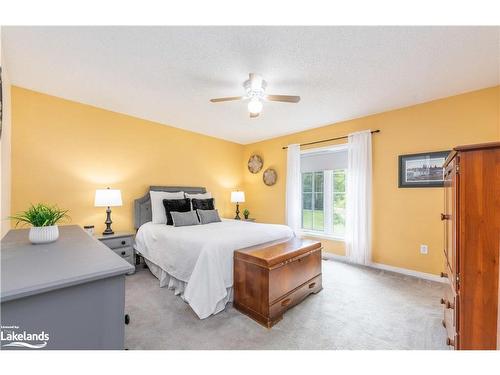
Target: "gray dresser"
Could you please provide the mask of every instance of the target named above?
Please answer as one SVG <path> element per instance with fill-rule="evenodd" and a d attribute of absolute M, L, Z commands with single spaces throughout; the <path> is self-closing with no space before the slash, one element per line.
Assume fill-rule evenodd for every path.
<path fill-rule="evenodd" d="M 21 348 L 72 349 L 124 349 L 124 334 L 125 274 L 133 272 L 133 266 L 103 244 L 90 236 L 77 226 L 59 226 L 60 236 L 56 242 L 43 245 L 31 245 L 28 239 L 28 229 L 12 230 L 1 240 L 1 290 L 0 294 L 2 335 L 1 349 Z"/>

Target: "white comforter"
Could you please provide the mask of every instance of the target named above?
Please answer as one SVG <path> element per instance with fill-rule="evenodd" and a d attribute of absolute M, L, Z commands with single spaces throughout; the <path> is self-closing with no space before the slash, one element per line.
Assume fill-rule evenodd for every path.
<path fill-rule="evenodd" d="M 205 318 L 215 313 L 217 304 L 227 296 L 227 289 L 233 286 L 233 254 L 234 250 L 274 240 L 291 238 L 295 235 L 288 226 L 272 224 L 265 224 L 223 219 L 222 222 L 191 226 L 179 227 L 168 226 L 163 224 L 146 223 L 140 227 L 137 234 L 135 247 L 145 258 L 159 266 L 170 275 L 181 281 L 187 283 L 183 297 L 201 319 Z"/>

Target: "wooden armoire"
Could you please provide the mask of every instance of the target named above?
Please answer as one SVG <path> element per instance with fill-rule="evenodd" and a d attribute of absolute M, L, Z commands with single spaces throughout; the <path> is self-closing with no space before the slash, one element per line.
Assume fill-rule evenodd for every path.
<path fill-rule="evenodd" d="M 500 349 L 500 301 L 499 294 L 500 228 L 500 142 L 455 147 L 445 162 L 444 212 L 440 215 L 444 225 L 444 238 L 445 268 L 441 275 L 449 280 L 449 286 L 441 301 L 444 307 L 444 315 L 443 324 L 447 332 L 447 343 L 450 347 L 463 350 L 474 349 Z"/>

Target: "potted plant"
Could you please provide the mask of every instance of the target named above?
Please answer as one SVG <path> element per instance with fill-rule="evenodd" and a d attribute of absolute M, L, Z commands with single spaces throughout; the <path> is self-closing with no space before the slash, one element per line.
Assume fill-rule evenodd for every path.
<path fill-rule="evenodd" d="M 245 219 L 248 219 L 249 217 L 250 212 L 249 211 L 248 209 L 244 209 L 243 214 Z"/>
<path fill-rule="evenodd" d="M 67 214 L 68 210 L 62 210 L 55 206 L 50 206 L 40 203 L 36 205 L 32 205 L 27 210 L 10 217 L 11 220 L 16 220 L 16 228 L 20 223 L 32 225 L 29 232 L 29 239 L 32 244 L 41 244 L 53 242 L 57 240 L 59 236 L 59 232 L 57 223 L 66 218 L 69 218 Z"/>

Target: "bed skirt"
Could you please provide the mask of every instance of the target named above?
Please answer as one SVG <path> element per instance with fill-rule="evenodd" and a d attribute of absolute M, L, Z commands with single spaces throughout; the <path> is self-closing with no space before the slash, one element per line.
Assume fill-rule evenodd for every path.
<path fill-rule="evenodd" d="M 158 278 L 159 282 L 161 288 L 166 287 L 170 290 L 173 290 L 175 295 L 179 295 L 185 302 L 187 302 L 184 298 L 184 291 L 186 287 L 187 283 L 183 281 L 177 279 L 164 270 L 159 266 L 145 258 L 144 259 L 146 264 L 153 275 Z M 226 297 L 219 301 L 213 310 L 212 315 L 216 314 L 222 311 L 225 307 L 227 303 L 233 301 L 233 287 L 226 288 L 227 292 Z M 200 317 L 201 320 L 209 316 L 204 317 Z"/>

